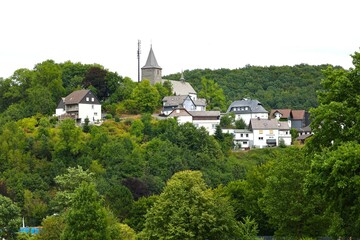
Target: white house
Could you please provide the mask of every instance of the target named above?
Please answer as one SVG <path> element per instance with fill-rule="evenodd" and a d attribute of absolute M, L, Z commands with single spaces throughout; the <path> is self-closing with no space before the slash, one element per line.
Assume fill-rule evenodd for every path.
<path fill-rule="evenodd" d="M 250 119 L 257 118 L 264 119 L 268 119 L 268 112 L 262 105 L 258 100 L 252 99 L 245 99 L 244 97 L 244 99 L 232 102 L 228 109 L 226 113 L 234 113 L 235 115 L 235 120 L 238 120 L 243 119 L 246 124 L 249 125 L 250 121 Z"/>
<path fill-rule="evenodd" d="M 61 99 L 57 107 L 55 115 L 61 119 L 66 118 L 71 118 L 75 119 L 78 123 L 84 123 L 85 119 L 88 118 L 90 122 L 96 122 L 101 120 L 101 104 L 95 95 L 89 90 L 78 90 L 73 92 L 64 98 Z"/>
<path fill-rule="evenodd" d="M 189 111 L 184 108 L 179 108 L 175 109 L 170 113 L 168 117 L 172 117 L 177 119 L 178 123 L 182 124 L 188 122 L 192 123 L 195 127 L 199 128 L 203 127 L 208 131 L 210 135 L 214 134 L 216 130 L 216 126 L 220 124 L 220 111 Z"/>
<path fill-rule="evenodd" d="M 191 95 L 177 95 L 173 96 L 168 96 L 164 97 L 162 101 L 163 103 L 163 107 L 161 113 L 162 114 L 168 116 L 174 109 L 179 108 L 184 108 L 189 111 L 205 111 L 206 109 L 206 100 L 204 99 L 198 99 L 194 100 L 189 96 Z"/>
<path fill-rule="evenodd" d="M 277 146 L 279 142 L 278 143 L 279 130 L 278 125 L 278 121 L 275 119 L 268 120 L 268 119 L 253 118 L 250 121 L 249 129 L 251 129 L 253 133 L 254 145 L 254 147 L 259 148 L 263 148 L 269 146 Z"/>
<path fill-rule="evenodd" d="M 254 138 L 253 137 L 253 132 L 247 129 L 222 129 L 222 132 L 232 134 L 233 136 L 234 149 L 243 149 L 241 150 L 249 149 L 253 147 Z"/>

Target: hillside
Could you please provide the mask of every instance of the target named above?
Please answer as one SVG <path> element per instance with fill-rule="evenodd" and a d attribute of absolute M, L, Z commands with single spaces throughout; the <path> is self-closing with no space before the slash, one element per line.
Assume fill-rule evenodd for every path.
<path fill-rule="evenodd" d="M 257 99 L 262 102 L 264 106 L 268 109 L 274 108 L 309 109 L 318 105 L 316 91 L 321 89 L 320 82 L 323 77 L 322 70 L 326 69 L 328 65 L 313 66 L 305 64 L 291 66 L 271 66 L 267 67 L 253 66 L 247 66 L 243 68 L 233 69 L 217 69 L 215 70 L 205 69 L 185 70 L 184 74 L 186 81 L 190 82 L 198 92 L 201 88 L 201 78 L 205 78 L 213 80 L 222 88 L 228 102 L 244 98 L 244 97 Z M 180 79 L 180 73 L 164 76 L 165 79 Z"/>

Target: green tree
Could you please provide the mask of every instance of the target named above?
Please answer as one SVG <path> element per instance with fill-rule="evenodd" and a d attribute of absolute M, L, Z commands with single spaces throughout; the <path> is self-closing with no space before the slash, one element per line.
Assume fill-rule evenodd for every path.
<path fill-rule="evenodd" d="M 136 101 L 138 107 L 141 113 L 153 113 L 160 105 L 160 96 L 156 88 L 150 84 L 150 81 L 146 80 L 139 82 L 138 84 L 133 90 L 131 98 Z"/>
<path fill-rule="evenodd" d="M 54 215 L 50 216 L 47 216 L 47 217 L 43 219 L 41 226 L 43 227 L 39 234 L 39 239 L 54 240 L 59 240 L 63 231 L 65 227 L 64 217 L 61 215 Z"/>
<path fill-rule="evenodd" d="M 304 151 L 298 148 L 287 148 L 272 162 L 267 164 L 271 164 L 265 186 L 263 190 L 263 195 L 259 201 L 262 209 L 269 217 L 269 221 L 276 229 L 276 235 L 281 236 L 290 236 L 297 239 L 301 237 L 312 236 L 323 236 L 326 224 L 322 214 L 324 210 L 324 203 L 319 195 L 315 193 L 311 195 L 305 194 L 304 190 L 305 182 L 305 178 L 310 166 L 304 155 Z"/>
<path fill-rule="evenodd" d="M 65 228 L 61 236 L 61 240 L 66 240 L 70 239 L 77 240 L 102 240 L 109 239 L 108 229 L 107 214 L 106 209 L 102 206 L 102 202 L 100 196 L 96 190 L 95 185 L 91 184 L 83 183 L 80 187 L 75 190 L 75 193 L 71 207 L 68 211 L 65 216 Z"/>
<path fill-rule="evenodd" d="M 202 177 L 201 172 L 195 171 L 184 171 L 177 173 L 168 181 L 163 193 L 159 197 L 152 208 L 147 212 L 146 217 L 145 227 L 140 236 L 141 239 L 238 239 L 238 226 L 234 218 L 232 209 L 225 198 L 217 196 L 212 190 L 208 189 Z"/>
<path fill-rule="evenodd" d="M 15 239 L 16 237 L 16 233 L 21 225 L 20 210 L 20 208 L 8 198 L 1 195 L 0 196 L 0 237 L 7 239 Z"/>
<path fill-rule="evenodd" d="M 199 95 L 200 98 L 205 98 L 207 103 L 207 109 L 211 110 L 217 108 L 221 110 L 225 110 L 225 102 L 226 104 L 225 96 L 222 89 L 214 80 L 210 80 L 204 77 L 201 80 L 201 84 L 202 86 L 200 91 L 198 95 Z"/>
<path fill-rule="evenodd" d="M 324 149 L 322 153 L 315 155 L 311 164 L 311 170 L 307 178 L 307 190 L 313 193 L 321 194 L 324 198 L 324 203 L 331 218 L 331 225 L 329 229 L 330 235 L 334 237 L 360 237 L 360 180 L 359 176 L 360 166 L 360 145 L 356 142 L 347 142 L 340 146 L 335 150 Z"/>
<path fill-rule="evenodd" d="M 55 212 L 59 213 L 64 211 L 71 206 L 73 201 L 76 189 L 83 183 L 94 183 L 94 174 L 87 170 L 85 171 L 79 166 L 76 168 L 69 167 L 67 170 L 67 173 L 60 175 L 56 176 L 54 180 L 58 186 L 59 190 L 56 194 L 53 200 L 52 204 Z"/>
<path fill-rule="evenodd" d="M 320 151 L 324 148 L 329 147 L 336 147 L 346 141 L 351 141 L 360 139 L 360 114 L 357 112 L 360 107 L 359 97 L 360 87 L 360 76 L 358 73 L 360 70 L 360 53 L 356 52 L 352 55 L 354 67 L 348 71 L 341 69 L 329 67 L 324 71 L 325 78 L 320 82 L 323 87 L 323 91 L 318 91 L 318 98 L 319 106 L 310 110 L 311 116 L 312 118 L 311 127 L 314 134 L 308 145 L 311 150 Z"/>

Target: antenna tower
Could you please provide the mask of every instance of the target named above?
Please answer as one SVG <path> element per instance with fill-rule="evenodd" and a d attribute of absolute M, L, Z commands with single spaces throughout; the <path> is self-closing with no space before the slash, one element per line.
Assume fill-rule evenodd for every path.
<path fill-rule="evenodd" d="M 140 81 L 140 61 L 141 47 L 141 42 L 142 41 L 138 40 L 138 48 L 137 52 L 138 64 L 138 84 Z"/>

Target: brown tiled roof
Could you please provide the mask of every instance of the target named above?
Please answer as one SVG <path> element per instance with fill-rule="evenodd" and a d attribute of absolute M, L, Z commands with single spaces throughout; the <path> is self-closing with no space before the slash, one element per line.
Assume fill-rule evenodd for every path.
<path fill-rule="evenodd" d="M 270 117 L 273 118 L 275 118 L 275 115 L 273 115 L 277 112 L 278 112 L 282 115 L 281 118 L 290 118 L 291 109 L 272 109 L 270 113 Z"/>
<path fill-rule="evenodd" d="M 76 91 L 75 91 L 70 94 L 66 97 L 65 98 L 65 104 L 78 104 L 86 95 L 90 90 L 78 90 Z"/>
<path fill-rule="evenodd" d="M 292 117 L 294 120 L 301 120 L 305 118 L 305 110 L 293 110 L 291 111 Z"/>
<path fill-rule="evenodd" d="M 186 116 L 191 116 L 191 114 L 184 108 L 176 108 L 178 109 L 174 109 L 169 115 L 169 117 L 173 117 Z"/>

